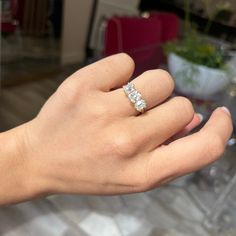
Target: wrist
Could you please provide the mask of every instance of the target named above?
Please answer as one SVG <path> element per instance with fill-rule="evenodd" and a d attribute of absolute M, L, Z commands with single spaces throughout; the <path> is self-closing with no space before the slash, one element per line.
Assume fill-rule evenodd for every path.
<path fill-rule="evenodd" d="M 12 204 L 20 202 L 39 197 L 40 196 L 46 194 L 46 186 L 43 182 L 43 178 L 41 178 L 34 163 L 33 159 L 34 157 L 29 155 L 26 136 L 26 128 L 27 124 L 25 124 L 9 131 L 0 134 L 0 152 L 1 156 L 0 161 L 0 183 L 1 187 L 0 192 L 0 205 L 5 205 Z"/>

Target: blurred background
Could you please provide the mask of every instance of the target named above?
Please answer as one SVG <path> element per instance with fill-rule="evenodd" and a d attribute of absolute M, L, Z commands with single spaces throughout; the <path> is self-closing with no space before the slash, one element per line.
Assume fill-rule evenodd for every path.
<path fill-rule="evenodd" d="M 198 1 L 188 0 L 86 0 L 1 0 L 1 60 L 0 131 L 6 131 L 33 118 L 47 99 L 65 78 L 78 69 L 101 58 L 120 52 L 126 52 L 134 59 L 136 66 L 133 78 L 146 70 L 160 68 L 168 70 L 175 80 L 176 85 L 175 94 L 188 97 L 193 103 L 196 111 L 203 114 L 205 123 L 213 109 L 219 106 L 227 106 L 231 111 L 234 123 L 236 127 L 236 2 L 232 0 L 202 0 Z M 77 196 L 54 196 L 44 199 L 0 209 L 0 236 L 38 235 L 53 236 L 59 235 L 68 236 L 81 235 L 108 236 L 236 236 L 236 137 L 234 133 L 221 160 L 202 170 L 179 179 L 159 189 L 144 193 L 125 196 L 105 197 Z"/>

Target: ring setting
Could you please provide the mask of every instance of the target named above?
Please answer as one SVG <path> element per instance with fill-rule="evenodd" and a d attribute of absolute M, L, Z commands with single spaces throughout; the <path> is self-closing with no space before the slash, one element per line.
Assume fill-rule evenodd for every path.
<path fill-rule="evenodd" d="M 141 93 L 136 90 L 134 84 L 132 83 L 128 83 L 127 85 L 123 86 L 124 91 L 127 96 L 132 104 L 134 104 L 134 107 L 138 112 L 143 113 L 145 112 L 145 110 L 147 107 L 146 101 L 143 99 Z"/>

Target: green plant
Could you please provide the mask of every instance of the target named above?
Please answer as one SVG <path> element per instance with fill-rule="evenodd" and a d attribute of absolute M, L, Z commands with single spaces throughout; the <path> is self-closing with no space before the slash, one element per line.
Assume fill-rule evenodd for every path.
<path fill-rule="evenodd" d="M 185 33 L 182 39 L 177 41 L 167 43 L 164 47 L 164 49 L 167 54 L 174 53 L 194 63 L 204 65 L 208 67 L 214 68 L 218 68 L 222 69 L 225 65 L 225 54 L 223 50 L 217 46 L 207 41 L 197 32 L 196 27 L 191 23 L 190 16 L 190 0 L 185 0 L 185 14 L 184 31 Z M 209 5 L 212 4 L 212 0 L 202 0 L 205 10 L 206 14 L 208 17 L 208 22 L 206 25 L 204 32 L 207 34 L 210 29 L 215 16 L 217 16 L 221 10 L 225 10 L 228 5 L 225 4 L 220 7 L 219 5 L 214 12 L 210 13 L 209 9 Z"/>
<path fill-rule="evenodd" d="M 197 35 L 194 36 L 192 35 L 188 37 L 186 37 L 182 40 L 174 42 L 167 43 L 164 47 L 166 53 L 174 53 L 186 59 L 191 62 L 198 64 L 204 65 L 208 67 L 215 68 L 224 68 L 225 62 L 225 53 L 219 48 L 212 44 L 207 42 Z"/>

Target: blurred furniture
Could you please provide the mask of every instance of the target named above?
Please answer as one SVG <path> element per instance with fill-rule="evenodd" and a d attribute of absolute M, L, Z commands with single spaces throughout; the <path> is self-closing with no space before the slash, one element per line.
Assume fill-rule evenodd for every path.
<path fill-rule="evenodd" d="M 63 9 L 63 0 L 51 0 L 50 3 L 50 18 L 53 28 L 53 34 L 55 38 L 59 38 L 61 37 L 62 25 L 62 21 L 63 13 L 62 15 Z"/>
<path fill-rule="evenodd" d="M 0 3 L 2 3 L 1 21 L 1 32 L 4 33 L 14 33 L 16 28 L 16 22 L 18 10 L 18 0 L 4 0 Z"/>
<path fill-rule="evenodd" d="M 179 33 L 180 25 L 179 19 L 176 14 L 175 14 L 168 12 L 161 12 L 151 11 L 149 17 L 155 18 L 159 20 L 161 22 L 162 30 L 161 40 L 162 42 L 166 42 L 171 40 L 175 40 L 177 37 Z"/>
<path fill-rule="evenodd" d="M 93 7 L 94 0 L 88 0 L 84 1 L 80 0 L 71 0 L 67 1 L 63 0 L 63 16 L 61 44 L 61 62 L 63 65 L 68 64 L 72 64 L 77 63 L 83 61 L 86 55 L 85 51 L 87 39 L 87 34 L 89 30 L 89 24 Z"/>
<path fill-rule="evenodd" d="M 47 26 L 49 10 L 49 0 L 21 0 L 22 3 L 24 7 L 23 16 L 21 27 L 22 27 L 22 32 L 24 35 L 39 36 L 46 34 L 47 30 Z"/>
<path fill-rule="evenodd" d="M 130 1 L 122 0 L 94 0 L 94 7 L 90 21 L 90 28 L 88 33 L 87 46 L 87 51 L 91 51 L 90 52 L 98 50 L 99 45 L 98 45 L 97 41 L 100 28 L 104 21 L 105 20 L 113 16 L 131 16 L 138 15 L 139 11 L 138 10 L 139 0 L 128 0 Z"/>
<path fill-rule="evenodd" d="M 157 19 L 153 18 L 148 19 L 139 17 L 112 17 L 108 22 L 106 31 L 105 36 L 105 42 L 104 55 L 107 56 L 117 53 L 124 52 L 128 53 L 134 60 L 136 65 L 135 74 L 136 76 L 146 70 L 155 68 L 159 65 L 160 61 L 160 54 L 161 32 L 161 24 Z"/>
<path fill-rule="evenodd" d="M 108 56 L 117 53 L 121 52 L 125 52 L 129 54 L 134 60 L 136 64 L 136 67 L 134 75 L 137 75 L 147 70 L 157 68 L 160 64 L 164 62 L 164 55 L 162 49 L 162 45 L 168 41 L 176 39 L 179 31 L 178 24 L 179 26 L 178 19 L 175 15 L 168 13 L 164 13 L 152 12 L 148 18 L 140 17 L 114 17 L 108 20 L 105 32 L 104 45 L 104 56 Z"/>

